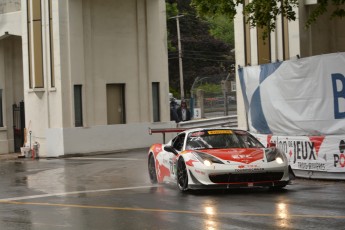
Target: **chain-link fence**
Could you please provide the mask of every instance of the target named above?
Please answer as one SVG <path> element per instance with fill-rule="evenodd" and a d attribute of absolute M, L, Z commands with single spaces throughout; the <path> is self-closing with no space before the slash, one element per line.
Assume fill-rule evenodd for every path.
<path fill-rule="evenodd" d="M 230 115 L 235 115 L 237 111 L 236 101 L 236 88 L 235 75 L 233 72 L 228 74 L 223 74 L 208 76 L 201 76 L 196 78 L 193 84 L 191 91 L 191 97 L 188 101 L 192 113 L 194 118 L 209 118 Z"/>

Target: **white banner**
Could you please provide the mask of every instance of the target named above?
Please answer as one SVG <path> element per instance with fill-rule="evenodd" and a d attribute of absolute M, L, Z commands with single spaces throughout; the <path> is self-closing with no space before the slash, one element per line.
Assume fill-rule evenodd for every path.
<path fill-rule="evenodd" d="M 283 151 L 289 160 L 289 163 L 293 169 L 312 171 L 335 172 L 345 172 L 345 135 L 319 136 L 276 136 L 257 134 L 252 134 L 256 137 L 266 146 L 270 142 L 276 143 L 278 148 Z"/>
<path fill-rule="evenodd" d="M 250 131 L 263 134 L 286 135 L 292 135 L 296 136 L 305 135 L 340 135 L 345 134 L 345 53 L 330 54 L 268 64 L 259 66 L 247 67 L 239 70 L 239 75 L 245 103 L 247 110 L 249 127 Z"/>

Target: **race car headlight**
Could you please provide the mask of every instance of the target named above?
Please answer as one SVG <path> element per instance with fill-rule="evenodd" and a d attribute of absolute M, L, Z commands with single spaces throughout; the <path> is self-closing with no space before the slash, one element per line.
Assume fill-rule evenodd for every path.
<path fill-rule="evenodd" d="M 281 157 L 277 157 L 276 160 L 276 161 L 278 164 L 282 164 L 284 162 L 282 158 Z"/>
<path fill-rule="evenodd" d="M 218 159 L 217 158 L 205 153 L 201 152 L 193 152 L 194 156 L 201 162 L 206 166 L 208 166 L 212 165 L 212 163 L 224 164 L 223 162 Z"/>
<path fill-rule="evenodd" d="M 203 161 L 204 165 L 209 166 L 211 166 L 212 162 L 208 160 L 204 160 L 204 163 Z"/>
<path fill-rule="evenodd" d="M 285 159 L 285 155 L 280 151 L 278 149 L 274 148 L 275 149 L 266 149 L 265 152 L 266 158 L 268 163 L 269 162 L 275 161 L 279 164 L 280 164 L 284 163 Z"/>

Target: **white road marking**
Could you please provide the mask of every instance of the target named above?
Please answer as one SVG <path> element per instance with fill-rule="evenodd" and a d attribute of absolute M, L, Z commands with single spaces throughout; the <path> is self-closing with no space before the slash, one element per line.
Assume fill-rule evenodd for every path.
<path fill-rule="evenodd" d="M 130 158 L 99 158 L 93 157 L 95 158 L 89 157 L 74 157 L 70 158 L 66 158 L 67 160 L 71 159 L 69 160 L 115 160 L 113 161 L 120 160 L 137 161 L 146 161 L 146 159 Z"/>
<path fill-rule="evenodd" d="M 127 187 L 122 188 L 104 189 L 95 190 L 79 191 L 75 191 L 62 193 L 58 193 L 44 194 L 28 196 L 0 199 L 0 202 L 9 201 L 16 201 L 30 199 L 42 198 L 46 197 L 59 196 L 63 196 L 77 194 L 90 193 L 105 192 L 114 191 L 131 190 L 148 188 L 160 187 L 157 185 L 153 185 L 149 186 L 145 186 Z"/>

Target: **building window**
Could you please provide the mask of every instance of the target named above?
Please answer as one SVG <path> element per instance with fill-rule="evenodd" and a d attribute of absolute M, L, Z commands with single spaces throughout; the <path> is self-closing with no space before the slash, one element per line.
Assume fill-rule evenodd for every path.
<path fill-rule="evenodd" d="M 32 59 L 31 54 L 32 56 L 31 45 L 31 5 L 30 0 L 27 0 L 27 30 L 28 34 L 27 38 L 28 46 L 28 54 L 29 64 L 28 68 L 29 82 L 29 88 L 31 89 L 33 87 L 32 80 L 32 72 L 31 74 L 32 68 Z"/>
<path fill-rule="evenodd" d="M 49 0 L 48 4 L 49 6 L 49 25 L 50 43 L 50 49 L 51 71 L 51 87 L 55 87 L 55 83 L 54 64 L 54 50 L 53 45 L 54 47 L 53 38 L 53 31 L 52 14 L 52 0 Z"/>
<path fill-rule="evenodd" d="M 82 85 L 74 85 L 74 103 L 75 121 L 75 127 L 81 127 L 83 126 L 83 122 L 82 97 Z"/>
<path fill-rule="evenodd" d="M 126 122 L 125 101 L 125 84 L 108 84 L 106 85 L 107 105 L 107 124 L 111 125 L 112 124 L 125 124 Z"/>
<path fill-rule="evenodd" d="M 1 127 L 5 126 L 3 124 L 3 108 L 2 104 L 3 98 L 2 100 L 3 96 L 2 98 L 2 92 L 3 92 L 1 88 L 0 90 L 0 127 Z"/>
<path fill-rule="evenodd" d="M 244 42 L 245 62 L 245 66 L 251 65 L 251 39 L 250 32 L 251 28 L 249 24 L 248 22 L 247 24 L 248 16 L 243 15 L 244 31 Z M 245 0 L 244 4 L 243 8 L 244 6 L 249 4 L 249 0 Z"/>
<path fill-rule="evenodd" d="M 29 63 L 29 87 L 40 88 L 44 88 L 43 69 L 43 54 L 42 31 L 42 23 L 41 19 L 42 15 L 41 4 L 41 0 L 28 0 L 27 3 L 28 36 L 28 41 Z M 34 79 L 34 85 L 33 81 Z"/>
<path fill-rule="evenodd" d="M 153 82 L 152 85 L 152 93 L 153 115 L 153 121 L 155 122 L 159 122 L 160 120 L 160 102 L 159 98 L 160 98 L 159 86 L 159 82 Z"/>
<path fill-rule="evenodd" d="M 265 39 L 263 38 L 264 30 L 267 28 L 263 28 L 257 27 L 257 37 L 258 55 L 258 65 L 270 63 L 271 61 L 271 49 L 270 51 L 271 43 L 270 37 L 269 33 L 268 35 Z"/>
<path fill-rule="evenodd" d="M 282 28 L 283 36 L 282 34 L 283 42 L 283 56 L 284 60 L 289 60 L 290 56 L 289 47 L 289 36 L 288 23 L 288 19 L 286 17 L 282 17 Z"/>

